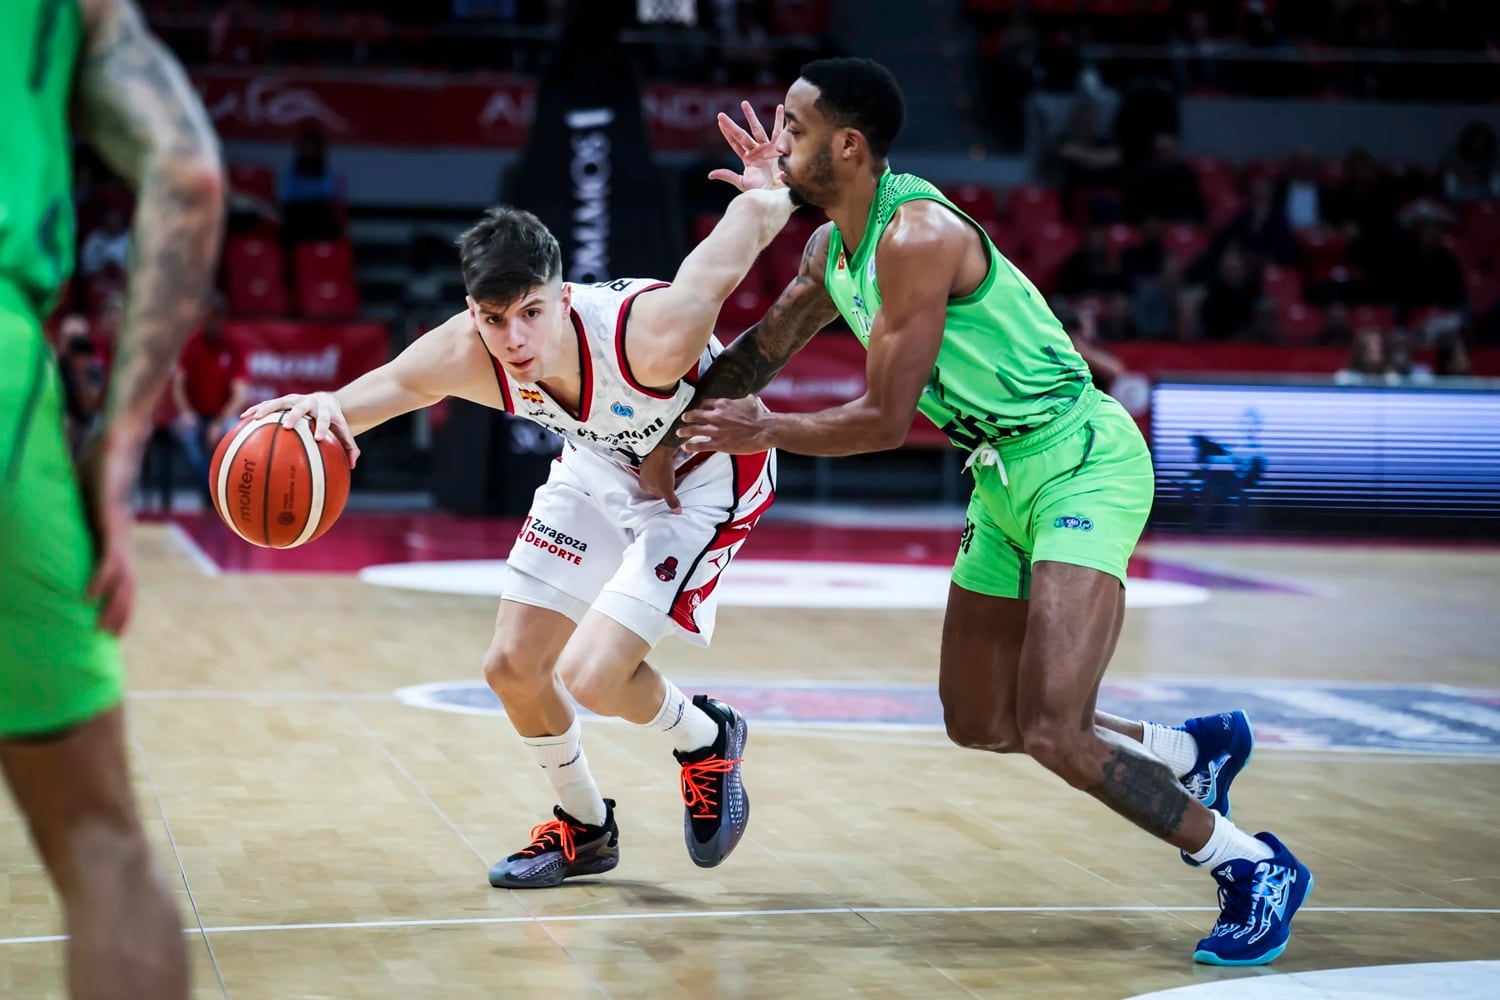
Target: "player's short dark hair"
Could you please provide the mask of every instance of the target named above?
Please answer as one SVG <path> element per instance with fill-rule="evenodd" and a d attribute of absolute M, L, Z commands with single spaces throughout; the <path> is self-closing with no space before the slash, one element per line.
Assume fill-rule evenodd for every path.
<path fill-rule="evenodd" d="M 561 269 L 560 249 L 556 238 L 536 216 L 529 212 L 507 206 L 497 206 L 489 208 L 477 223 L 458 237 L 461 271 L 467 294 L 477 302 L 509 304 L 531 289 L 548 283 L 560 275 Z"/>
<path fill-rule="evenodd" d="M 905 114 L 904 100 L 900 87 L 888 69 L 873 60 L 847 57 L 813 61 L 801 67 L 800 76 L 819 89 L 818 109 L 838 127 L 855 129 L 862 132 L 874 156 L 884 159 L 903 126 Z"/>

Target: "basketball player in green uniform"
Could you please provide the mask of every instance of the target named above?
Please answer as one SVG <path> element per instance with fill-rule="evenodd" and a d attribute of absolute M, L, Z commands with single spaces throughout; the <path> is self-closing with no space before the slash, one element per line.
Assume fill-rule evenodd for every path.
<path fill-rule="evenodd" d="M 213 273 L 222 225 L 224 191 L 217 144 L 203 107 L 175 61 L 149 33 L 128 0 L 7 0 L 0 4 L 0 303 L 0 764 L 64 906 L 67 931 L 66 959 L 71 993 L 77 997 L 185 998 L 189 982 L 181 922 L 171 891 L 154 863 L 132 799 L 122 717 L 122 670 L 116 638 L 129 623 L 134 595 L 129 498 L 156 405 L 183 341 L 196 322 Z M 74 249 L 70 115 L 83 138 L 138 191 L 127 309 L 116 350 L 102 428 L 76 469 L 66 447 L 58 373 L 43 336 L 42 321 L 72 269 Z"/>
<path fill-rule="evenodd" d="M 1208 716 L 1171 728 L 1095 714 L 1096 692 L 1122 626 L 1127 561 L 1146 522 L 1155 486 L 1151 458 L 1132 417 L 1093 386 L 1087 366 L 1033 284 L 999 253 L 983 231 L 927 181 L 890 170 L 886 155 L 903 122 L 903 97 L 891 74 L 870 60 L 835 59 L 810 63 L 789 91 L 769 137 L 746 103 L 748 133 L 722 114 L 719 126 L 744 161 L 744 174 L 714 172 L 742 189 L 787 184 L 794 197 L 823 209 L 831 221 L 811 237 L 798 274 L 763 318 L 714 361 L 679 432 L 688 450 L 757 451 L 772 447 L 799 454 L 836 456 L 898 448 L 919 410 L 969 454 L 975 485 L 954 569 L 942 639 L 939 687 L 949 736 L 960 745 L 1002 753 L 1026 753 L 1062 779 L 1183 852 L 1190 864 L 1206 865 L 1220 884 L 1223 913 L 1194 954 L 1199 962 L 1241 965 L 1269 963 L 1286 948 L 1290 920 L 1311 886 L 1310 872 L 1270 834 L 1248 835 L 1229 821 L 1228 785 L 1249 757 L 1254 738 L 1242 712 Z M 754 396 L 834 315 L 841 315 L 868 350 L 866 394 L 844 406 L 809 414 L 771 414 Z M 675 506 L 663 463 L 654 454 L 641 482 Z"/>

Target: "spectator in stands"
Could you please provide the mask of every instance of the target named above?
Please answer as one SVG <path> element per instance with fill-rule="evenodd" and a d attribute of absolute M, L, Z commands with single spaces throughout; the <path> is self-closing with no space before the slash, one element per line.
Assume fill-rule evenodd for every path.
<path fill-rule="evenodd" d="M 1231 241 L 1224 248 L 1206 288 L 1199 313 L 1202 335 L 1207 339 L 1220 341 L 1249 339 L 1256 331 L 1260 316 L 1258 308 L 1261 292 L 1259 274 L 1254 269 L 1249 255 L 1241 244 Z"/>
<path fill-rule="evenodd" d="M 1166 255 L 1162 260 L 1160 269 L 1154 274 L 1140 274 L 1134 280 L 1131 304 L 1131 316 L 1133 333 L 1136 338 L 1148 340 L 1165 340 L 1186 332 L 1181 327 L 1185 296 L 1185 261 L 1178 256 Z"/>
<path fill-rule="evenodd" d="M 64 395 L 67 437 L 75 456 L 96 426 L 104 402 L 105 370 L 90 333 L 88 320 L 85 316 L 75 313 L 63 317 L 58 332 L 58 368 Z"/>
<path fill-rule="evenodd" d="M 1354 336 L 1347 305 L 1342 302 L 1332 302 L 1324 312 L 1324 321 L 1317 342 L 1323 345 L 1338 345 L 1353 344 Z"/>
<path fill-rule="evenodd" d="M 292 159 L 281 180 L 280 191 L 284 238 L 290 243 L 337 238 L 340 230 L 336 208 L 339 197 L 337 182 L 329 166 L 326 138 L 320 130 L 309 128 L 300 133 L 295 142 Z"/>
<path fill-rule="evenodd" d="M 1453 148 L 1444 161 L 1442 168 L 1443 191 L 1449 200 L 1459 204 L 1500 198 L 1500 162 L 1497 158 L 1497 143 L 1495 130 L 1486 122 L 1476 120 L 1468 124 L 1461 132 Z"/>
<path fill-rule="evenodd" d="M 1461 309 L 1466 302 L 1466 286 L 1461 266 L 1445 245 L 1445 226 L 1451 225 L 1452 219 L 1445 208 L 1433 201 L 1424 199 L 1415 203 L 1402 213 L 1402 223 L 1412 231 L 1398 269 L 1399 280 L 1393 290 L 1398 302 L 1407 309 L 1430 307 Z"/>
<path fill-rule="evenodd" d="M 1128 289 L 1127 280 L 1120 257 L 1111 242 L 1109 225 L 1095 224 L 1086 229 L 1082 245 L 1064 261 L 1057 280 L 1057 290 L 1060 295 L 1071 296 L 1124 292 Z"/>
<path fill-rule="evenodd" d="M 1363 327 L 1352 337 L 1350 352 L 1343 368 L 1334 374 L 1335 383 L 1348 384 L 1384 380 L 1388 370 L 1388 362 L 1385 339 L 1382 331 L 1375 327 Z"/>
<path fill-rule="evenodd" d="M 1325 197 L 1320 179 L 1320 164 L 1315 155 L 1307 150 L 1301 150 L 1288 161 L 1279 198 L 1287 224 L 1294 230 L 1320 225 L 1325 221 L 1326 209 L 1324 205 Z"/>
<path fill-rule="evenodd" d="M 121 208 L 110 206 L 102 212 L 99 226 L 90 232 L 84 240 L 79 253 L 79 273 L 87 279 L 104 272 L 115 271 L 123 275 L 126 269 L 130 248 L 130 236 L 129 221 Z"/>
<path fill-rule="evenodd" d="M 1396 216 L 1396 201 L 1373 156 L 1365 150 L 1357 149 L 1350 153 L 1345 162 L 1345 180 L 1342 188 L 1331 197 L 1328 215 L 1331 223 L 1338 227 L 1348 242 L 1347 260 L 1362 270 L 1372 283 L 1380 286 L 1396 279 L 1393 273 L 1396 257 L 1392 250 L 1399 243 L 1400 233 Z"/>
<path fill-rule="evenodd" d="M 106 374 L 111 369 L 114 351 L 118 342 L 118 334 L 124 320 L 125 298 L 123 290 L 115 290 L 105 296 L 94 319 L 93 326 L 93 341 L 96 353 L 102 360 Z"/>
<path fill-rule="evenodd" d="M 1465 342 L 1461 332 L 1456 331 L 1440 337 L 1434 344 L 1433 375 L 1441 377 L 1465 377 L 1474 375 Z"/>
<path fill-rule="evenodd" d="M 1289 266 L 1296 261 L 1297 248 L 1285 205 L 1276 196 L 1275 184 L 1269 177 L 1261 176 L 1251 182 L 1248 206 L 1229 222 L 1216 240 L 1219 247 L 1231 241 L 1239 242 L 1252 256 L 1259 265 L 1270 263 Z"/>
<path fill-rule="evenodd" d="M 1154 137 L 1151 157 L 1141 168 L 1127 196 L 1127 215 L 1137 223 L 1153 217 L 1170 222 L 1202 223 L 1206 217 L 1205 203 L 1197 176 L 1180 156 L 1177 135 L 1160 131 Z"/>
<path fill-rule="evenodd" d="M 224 329 L 225 305 L 222 297 L 216 295 L 210 302 L 202 327 L 186 342 L 173 379 L 172 392 L 176 410 L 174 431 L 199 484 L 206 488 L 210 456 L 219 439 L 237 420 L 247 401 L 248 376 L 245 351 Z"/>
<path fill-rule="evenodd" d="M 1126 370 L 1123 362 L 1099 343 L 1093 312 L 1089 310 L 1078 310 L 1062 301 L 1054 301 L 1051 305 L 1054 313 L 1091 371 L 1094 383 L 1107 394 L 1115 380 Z"/>
<path fill-rule="evenodd" d="M 1398 328 L 1390 333 L 1386 343 L 1387 365 L 1386 373 L 1387 381 L 1423 383 L 1430 382 L 1433 374 L 1430 367 L 1416 362 L 1413 352 L 1412 337 L 1406 330 Z"/>
<path fill-rule="evenodd" d="M 1121 148 L 1113 139 L 1100 133 L 1097 104 L 1086 96 L 1080 96 L 1075 102 L 1064 131 L 1058 138 L 1053 150 L 1053 172 L 1060 191 L 1065 211 L 1072 212 L 1076 193 L 1091 189 L 1112 188 L 1118 186 L 1120 180 Z"/>

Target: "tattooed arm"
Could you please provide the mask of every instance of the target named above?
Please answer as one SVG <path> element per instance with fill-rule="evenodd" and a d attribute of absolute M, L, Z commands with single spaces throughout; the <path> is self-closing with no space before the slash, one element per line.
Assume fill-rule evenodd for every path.
<path fill-rule="evenodd" d="M 150 33 L 131 0 L 84 0 L 86 38 L 75 95 L 80 134 L 138 193 L 127 301 L 105 412 L 106 427 L 145 440 L 159 395 L 169 379 L 182 344 L 198 320 L 215 269 L 224 213 L 224 186 L 217 142 L 204 109 L 174 57 Z"/>
<path fill-rule="evenodd" d="M 688 411 L 711 398 L 736 398 L 752 394 L 767 386 L 793 355 L 838 314 L 824 286 L 831 223 L 820 227 L 807 242 L 797 275 L 759 321 L 742 334 L 714 360 L 703 375 Z M 639 485 L 649 494 L 663 499 L 673 511 L 680 509 L 674 491 L 676 462 L 681 442 L 676 431 L 684 425 L 681 415 L 661 439 L 661 444 L 643 461 L 639 471 Z"/>
<path fill-rule="evenodd" d="M 837 310 L 824 285 L 831 222 L 817 229 L 806 246 L 797 275 L 759 321 L 747 330 L 717 357 L 702 377 L 693 401 L 694 407 L 706 399 L 743 397 L 762 390 L 797 352 L 821 329 L 836 317 Z M 667 439 L 675 441 L 675 426 Z"/>
<path fill-rule="evenodd" d="M 224 184 L 217 142 L 205 111 L 177 62 L 147 29 L 131 0 L 82 0 L 86 36 L 73 97 L 80 136 L 138 192 L 126 308 L 107 394 L 102 435 L 88 447 L 80 462 L 80 484 L 96 539 L 97 561 L 88 594 L 98 602 L 100 628 L 122 633 L 132 612 L 135 583 L 132 563 L 130 494 L 158 399 L 173 371 L 183 342 L 198 321 L 215 268 L 224 217 Z"/>

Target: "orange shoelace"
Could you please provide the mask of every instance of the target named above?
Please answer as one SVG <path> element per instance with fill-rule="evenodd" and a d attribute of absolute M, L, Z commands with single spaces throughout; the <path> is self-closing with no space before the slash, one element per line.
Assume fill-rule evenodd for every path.
<path fill-rule="evenodd" d="M 572 825 L 560 820 L 554 819 L 532 827 L 531 834 L 532 842 L 518 853 L 527 857 L 534 857 L 560 846 L 566 861 L 575 861 L 576 850 Z"/>
<path fill-rule="evenodd" d="M 715 776 L 730 772 L 734 766 L 742 763 L 742 759 L 727 760 L 716 756 L 700 762 L 683 764 L 681 770 L 681 785 L 684 804 L 692 810 L 695 818 L 704 819 L 717 819 L 717 803 L 714 798 L 714 786 Z"/>

